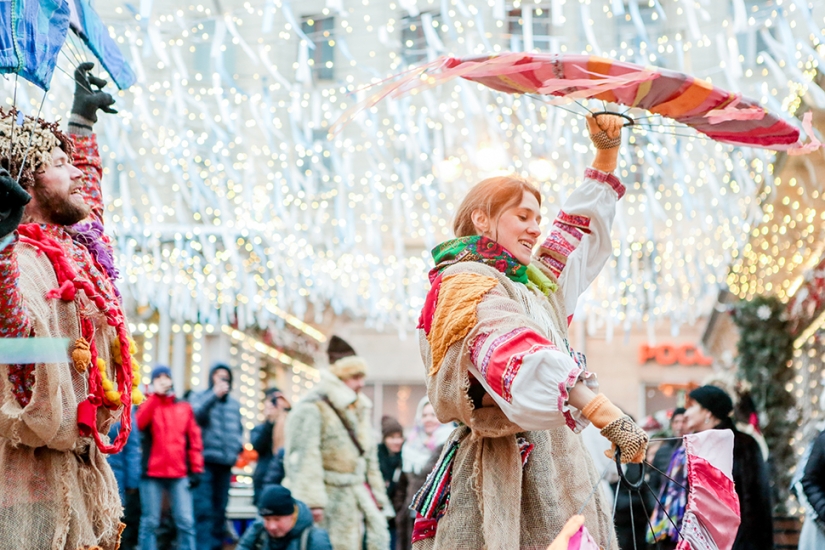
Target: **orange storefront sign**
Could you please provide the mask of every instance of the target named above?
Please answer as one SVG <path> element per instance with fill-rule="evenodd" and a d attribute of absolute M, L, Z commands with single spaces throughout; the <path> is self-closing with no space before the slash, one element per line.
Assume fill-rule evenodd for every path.
<path fill-rule="evenodd" d="M 648 362 L 652 361 L 659 365 L 667 366 L 676 364 L 688 366 L 708 366 L 713 363 L 713 359 L 703 355 L 701 351 L 694 345 L 690 344 L 664 344 L 655 346 L 651 346 L 647 344 L 642 344 L 639 348 L 639 364 L 643 365 Z"/>

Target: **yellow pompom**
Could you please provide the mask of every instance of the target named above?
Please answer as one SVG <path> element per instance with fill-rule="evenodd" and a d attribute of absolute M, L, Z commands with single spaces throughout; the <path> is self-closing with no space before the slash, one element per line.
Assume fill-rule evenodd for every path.
<path fill-rule="evenodd" d="M 106 392 L 110 391 L 114 389 L 114 387 L 112 383 L 109 379 L 103 379 L 102 384 L 103 387 Z"/>
<path fill-rule="evenodd" d="M 115 405 L 122 405 L 120 393 L 114 390 L 110 390 L 105 392 L 106 399 L 111 403 Z"/>
<path fill-rule="evenodd" d="M 136 344 L 134 340 L 130 338 L 129 341 L 129 351 L 130 355 L 134 355 L 136 353 L 137 349 Z"/>
<path fill-rule="evenodd" d="M 144 400 L 144 396 L 141 391 L 137 389 L 133 389 L 131 393 L 132 403 L 132 404 L 136 405 L 140 405 Z"/>
<path fill-rule="evenodd" d="M 101 372 L 105 372 L 106 370 L 106 364 L 104 360 L 102 358 L 98 357 L 96 363 L 97 367 Z"/>

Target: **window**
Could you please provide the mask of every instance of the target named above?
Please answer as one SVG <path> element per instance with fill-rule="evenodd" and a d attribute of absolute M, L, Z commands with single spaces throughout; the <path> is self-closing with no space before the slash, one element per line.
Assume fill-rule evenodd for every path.
<path fill-rule="evenodd" d="M 309 50 L 309 62 L 312 69 L 313 79 L 318 80 L 334 80 L 334 46 L 335 20 L 334 16 L 315 17 L 307 16 L 302 19 L 302 30 L 310 39 L 315 46 L 314 50 Z"/>
<path fill-rule="evenodd" d="M 442 27 L 440 14 L 422 12 L 416 16 L 405 16 L 401 22 L 401 34 L 402 58 L 405 64 L 414 64 L 435 59 L 441 46 L 440 36 Z M 432 27 L 432 31 L 425 30 L 426 26 Z"/>
<path fill-rule="evenodd" d="M 562 35 L 554 35 L 553 29 L 554 25 L 552 7 L 550 3 L 540 3 L 509 9 L 507 17 L 507 25 L 511 51 L 529 51 L 535 49 L 554 53 L 558 53 L 560 44 L 566 40 Z M 560 28 L 558 20 L 556 28 Z"/>

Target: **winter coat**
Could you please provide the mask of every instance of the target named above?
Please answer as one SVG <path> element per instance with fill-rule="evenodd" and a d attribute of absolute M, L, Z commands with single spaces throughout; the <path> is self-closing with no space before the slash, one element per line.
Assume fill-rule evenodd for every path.
<path fill-rule="evenodd" d="M 143 477 L 176 479 L 185 477 L 190 473 L 202 473 L 204 469 L 202 450 L 201 432 L 195 420 L 190 404 L 176 398 L 173 394 L 165 395 L 151 394 L 137 410 L 137 425 L 142 434 L 143 459 Z"/>
<path fill-rule="evenodd" d="M 808 460 L 804 468 L 804 474 L 801 480 L 803 490 L 808 503 L 814 512 L 821 525 L 825 522 L 825 431 L 821 431 L 813 443 Z"/>
<path fill-rule="evenodd" d="M 236 550 L 333 550 L 328 535 L 323 529 L 313 526 L 313 519 L 312 514 L 308 507 L 302 502 L 297 502 L 298 514 L 295 526 L 285 537 L 278 539 L 272 538 L 265 530 L 263 520 L 259 519 L 248 528 L 239 542 Z M 301 538 L 305 530 L 309 530 L 307 535 L 305 548 L 301 548 Z"/>
<path fill-rule="evenodd" d="M 268 467 L 262 478 L 261 492 L 265 491 L 270 485 L 281 485 L 285 476 L 284 461 L 284 455 L 285 451 L 282 447 L 275 456 L 273 456 L 268 465 Z"/>
<path fill-rule="evenodd" d="M 192 395 L 191 402 L 197 422 L 201 428 L 203 439 L 203 456 L 205 462 L 227 466 L 235 465 L 238 456 L 243 448 L 243 430 L 240 409 L 240 403 L 228 393 L 219 399 L 213 391 L 213 373 L 219 369 L 226 369 L 224 365 L 219 364 L 212 367 L 209 377 L 209 389 Z M 232 384 L 232 373 L 228 370 L 230 389 Z"/>
<path fill-rule="evenodd" d="M 396 518 L 391 518 L 389 523 L 390 527 L 395 526 L 397 517 L 406 515 L 405 510 L 405 500 L 408 483 L 407 479 L 407 474 L 402 471 L 402 466 L 401 453 L 391 455 L 385 445 L 382 443 L 378 445 L 378 454 L 379 468 L 382 474 L 385 484 L 386 493 L 396 514 Z"/>
<path fill-rule="evenodd" d="M 740 505 L 741 523 L 731 550 L 773 550 L 773 532 L 772 509 L 768 470 L 757 442 L 750 436 L 736 429 L 730 419 L 726 419 L 715 429 L 731 429 L 734 434 L 733 463 L 732 473 L 736 492 L 738 496 Z"/>
<path fill-rule="evenodd" d="M 311 508 L 324 508 L 324 519 L 321 526 L 326 529 L 335 550 L 349 550 L 360 548 L 362 517 L 366 518 L 367 550 L 386 550 L 390 544 L 386 517 L 379 507 L 386 512 L 392 511 L 384 487 L 384 482 L 378 467 L 377 452 L 371 424 L 371 401 L 362 394 L 357 394 L 329 371 L 321 371 L 320 382 L 305 398 L 294 407 L 287 419 L 285 464 L 286 478 L 283 484 L 290 488 L 294 497 L 302 501 Z M 355 434 L 362 452 L 354 444 L 341 417 Z"/>
<path fill-rule="evenodd" d="M 125 492 L 129 490 L 138 489 L 142 472 L 141 451 L 141 437 L 138 429 L 133 428 L 124 447 L 119 453 L 108 456 L 108 461 L 117 482 L 121 502 L 125 504 Z M 110 430 L 109 439 L 113 441 L 118 435 L 122 423 L 118 421 Z M 131 411 L 133 427 L 136 424 L 136 407 L 132 407 Z"/>
<path fill-rule="evenodd" d="M 257 504 L 258 499 L 263 490 L 263 484 L 270 464 L 273 458 L 272 445 L 273 447 L 273 439 L 272 434 L 274 425 L 271 421 L 267 421 L 257 425 L 251 430 L 250 437 L 250 442 L 253 449 L 258 453 L 258 457 L 254 473 L 252 477 L 253 485 L 253 503 Z"/>
<path fill-rule="evenodd" d="M 636 540 L 635 548 L 644 548 L 646 534 L 649 528 L 649 514 L 653 511 L 656 504 L 656 499 L 651 492 L 646 490 L 638 491 L 630 491 L 619 481 L 609 485 L 615 494 L 618 490 L 618 495 L 615 500 L 615 510 L 614 521 L 618 543 L 620 549 L 632 549 Z M 644 475 L 640 464 L 627 464 L 625 468 L 627 479 L 633 481 L 637 480 L 640 475 Z"/>

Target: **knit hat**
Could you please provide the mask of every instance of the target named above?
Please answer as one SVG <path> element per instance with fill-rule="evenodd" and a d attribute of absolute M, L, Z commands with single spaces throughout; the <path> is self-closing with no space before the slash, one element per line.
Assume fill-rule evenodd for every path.
<path fill-rule="evenodd" d="M 729 395 L 723 390 L 715 386 L 708 385 L 697 388 L 690 392 L 689 397 L 711 413 L 715 417 L 720 420 L 728 418 L 733 409 L 733 404 Z"/>
<path fill-rule="evenodd" d="M 161 375 L 165 375 L 171 378 L 172 376 L 171 371 L 168 366 L 158 365 L 151 372 L 151 382 Z"/>
<path fill-rule="evenodd" d="M 367 364 L 363 358 L 356 356 L 348 356 L 335 362 L 330 368 L 330 372 L 341 380 L 347 380 L 359 376 L 367 376 Z"/>
<path fill-rule="evenodd" d="M 330 365 L 332 365 L 339 360 L 346 357 L 358 355 L 357 354 L 354 349 L 343 339 L 335 335 L 333 335 L 330 339 L 327 350 L 327 353 Z"/>
<path fill-rule="evenodd" d="M 267 488 L 262 494 L 258 503 L 259 512 L 261 516 L 288 516 L 293 514 L 295 510 L 295 501 L 289 490 L 281 485 L 274 485 Z"/>
<path fill-rule="evenodd" d="M 396 418 L 386 415 L 381 418 L 381 424 L 382 440 L 385 439 L 391 435 L 397 433 L 403 435 L 403 427 Z"/>
<path fill-rule="evenodd" d="M 52 162 L 52 152 L 55 147 L 60 147 L 71 159 L 73 152 L 73 142 L 58 129 L 57 123 L 49 123 L 42 119 L 25 116 L 15 108 L 7 109 L 0 108 L 0 165 L 7 170 L 13 178 L 18 178 L 22 187 L 29 188 L 34 184 L 34 174 L 38 169 L 50 166 Z"/>

